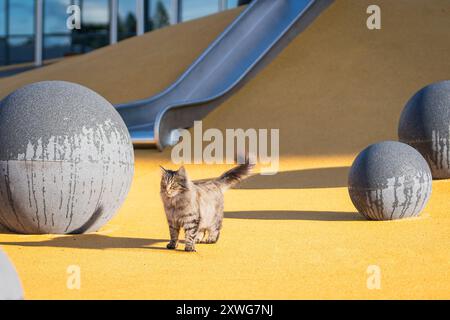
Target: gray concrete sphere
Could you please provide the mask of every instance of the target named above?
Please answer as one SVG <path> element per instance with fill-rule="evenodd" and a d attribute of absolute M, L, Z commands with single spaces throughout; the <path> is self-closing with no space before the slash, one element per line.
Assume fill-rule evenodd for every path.
<path fill-rule="evenodd" d="M 368 219 L 377 220 L 390 220 L 418 216 L 425 206 L 430 196 L 432 187 L 432 177 L 428 164 L 418 151 L 406 144 L 392 141 L 386 141 L 369 146 L 357 156 L 350 170 L 348 184 L 349 193 L 352 201 L 358 211 Z"/>
<path fill-rule="evenodd" d="M 438 179 L 450 178 L 450 81 L 442 81 L 425 87 L 416 93 L 407 103 L 400 117 L 398 132 L 399 140 L 412 146 L 418 150 L 424 157 L 427 161 L 432 171 L 433 178 Z"/>
<path fill-rule="evenodd" d="M 14 267 L 5 254 L 0 249 L 0 300 L 22 300 L 24 296 L 21 284 L 18 276 L 16 272 Z"/>
<path fill-rule="evenodd" d="M 134 170 L 134 157 L 132 143 L 127 129 L 123 121 L 112 105 L 102 97 L 93 91 L 80 85 L 61 81 L 46 81 L 28 85 L 15 91 L 0 102 L 0 223 L 13 232 L 29 234 L 53 233 L 57 234 L 94 232 L 111 219 L 123 202 L 130 188 Z"/>

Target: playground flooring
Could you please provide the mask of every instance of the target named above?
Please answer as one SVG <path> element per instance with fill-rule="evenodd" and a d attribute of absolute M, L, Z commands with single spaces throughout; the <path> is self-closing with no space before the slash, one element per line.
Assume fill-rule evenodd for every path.
<path fill-rule="evenodd" d="M 170 151 L 136 150 L 135 175 L 129 196 L 115 218 L 96 233 L 81 235 L 18 235 L 0 232 L 0 245 L 14 263 L 21 279 L 27 299 L 376 299 L 450 299 L 450 180 L 434 181 L 431 199 L 420 217 L 398 221 L 366 221 L 358 214 L 350 201 L 346 187 L 348 170 L 358 152 L 371 143 L 395 139 L 399 115 L 406 102 L 417 90 L 430 83 L 450 78 L 449 51 L 450 10 L 447 0 L 424 1 L 418 0 L 376 1 L 382 11 L 382 30 L 366 29 L 367 9 L 371 1 L 343 0 L 336 2 L 270 64 L 245 86 L 204 119 L 203 128 L 280 128 L 280 172 L 273 176 L 255 175 L 226 194 L 224 227 L 219 242 L 213 245 L 199 244 L 196 253 L 185 253 L 183 242 L 177 251 L 167 250 L 168 228 L 159 194 L 160 166 L 177 168 L 170 160 Z M 42 80 L 66 80 L 83 84 L 98 92 L 114 103 L 146 97 L 161 90 L 175 80 L 192 61 L 233 19 L 242 9 L 238 9 L 156 31 L 94 52 L 0 80 L 0 98 L 24 84 Z M 186 165 L 191 178 L 216 177 L 232 165 Z M 73 289 L 67 286 L 70 267 L 80 267 L 81 288 Z M 380 288 L 372 287 L 373 269 L 378 271 Z"/>

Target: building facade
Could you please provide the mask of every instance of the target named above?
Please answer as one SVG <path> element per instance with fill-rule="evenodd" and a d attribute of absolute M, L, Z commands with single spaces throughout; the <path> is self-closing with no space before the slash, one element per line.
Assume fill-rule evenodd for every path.
<path fill-rule="evenodd" d="M 208 15 L 249 2 L 240 0 L 0 0 L 0 65 L 14 64 L 34 61 L 35 65 L 40 66 L 43 60 L 58 58 L 71 55 L 85 53 L 106 45 L 159 28 Z M 81 28 L 72 30 L 67 27 L 67 19 L 74 13 L 68 8 L 72 5 L 77 5 L 80 11 Z"/>

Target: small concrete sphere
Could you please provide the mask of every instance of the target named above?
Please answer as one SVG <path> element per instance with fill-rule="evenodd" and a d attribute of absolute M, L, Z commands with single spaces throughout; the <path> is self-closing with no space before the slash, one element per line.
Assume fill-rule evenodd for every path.
<path fill-rule="evenodd" d="M 0 250 L 0 300 L 22 300 L 24 297 L 22 288 L 21 283 L 17 274 L 14 267 L 2 250 Z"/>
<path fill-rule="evenodd" d="M 359 154 L 353 163 L 349 175 L 348 186 L 350 197 L 357 210 L 368 219 L 375 220 L 392 220 L 418 216 L 425 206 L 430 196 L 432 188 L 432 177 L 428 164 L 418 151 L 406 144 L 392 141 L 386 141 L 369 146 Z"/>
<path fill-rule="evenodd" d="M 97 230 L 112 218 L 126 197 L 132 181 L 134 169 L 134 157 L 132 143 L 127 129 L 122 119 L 110 103 L 94 91 L 77 84 L 60 81 L 46 81 L 28 85 L 15 91 L 0 102 L 0 223 L 12 232 L 28 234 L 54 234 L 83 233 Z"/>
<path fill-rule="evenodd" d="M 445 179 L 450 178 L 450 81 L 442 81 L 425 87 L 416 93 L 407 103 L 401 115 L 399 123 L 398 132 L 399 140 L 410 145 L 419 151 L 427 161 L 432 171 L 433 178 L 438 179 Z"/>

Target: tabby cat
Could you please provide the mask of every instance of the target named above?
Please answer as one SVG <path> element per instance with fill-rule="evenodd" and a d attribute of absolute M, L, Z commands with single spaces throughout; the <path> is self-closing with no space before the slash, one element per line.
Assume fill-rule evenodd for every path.
<path fill-rule="evenodd" d="M 247 160 L 244 164 L 239 165 L 223 174 L 219 177 L 214 179 L 195 181 L 190 180 L 184 167 L 183 166 L 177 171 L 168 170 L 161 167 L 162 171 L 161 187 L 160 192 L 169 226 L 170 236 L 170 241 L 167 246 L 168 249 L 175 249 L 177 246 L 180 229 L 183 228 L 185 232 L 185 251 L 195 251 L 195 243 L 216 243 L 219 237 L 223 219 L 224 199 L 224 192 L 229 188 L 235 185 L 248 176 L 254 165 Z"/>

